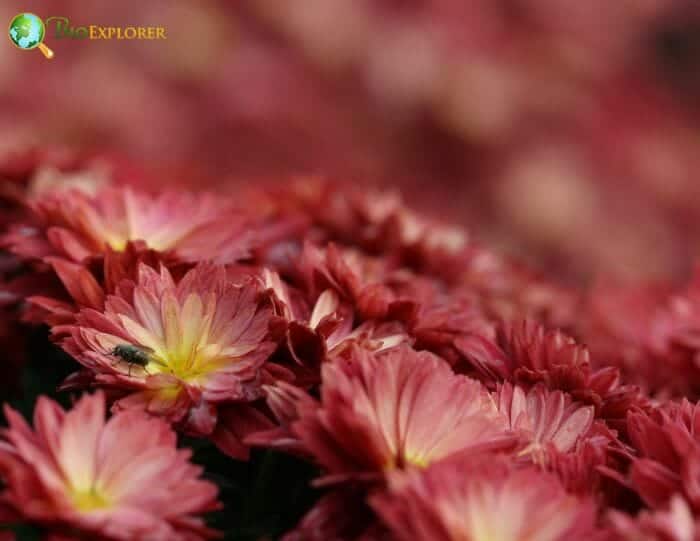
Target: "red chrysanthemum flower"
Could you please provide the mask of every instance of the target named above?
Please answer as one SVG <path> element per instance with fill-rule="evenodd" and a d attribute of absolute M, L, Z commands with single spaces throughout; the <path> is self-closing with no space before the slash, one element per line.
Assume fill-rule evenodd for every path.
<path fill-rule="evenodd" d="M 177 450 L 175 434 L 166 423 L 136 411 L 118 413 L 105 423 L 105 397 L 99 392 L 92 396 L 85 395 L 68 413 L 50 399 L 39 397 L 34 416 L 35 431 L 11 408 L 4 409 L 10 426 L 3 431 L 0 446 L 0 473 L 4 484 L 1 496 L 3 504 L 12 510 L 18 520 L 37 523 L 68 538 L 119 540 L 141 539 L 193 541 L 217 536 L 197 515 L 217 508 L 217 487 L 212 483 L 199 479 L 202 469 L 189 463 L 190 450 Z"/>
<path fill-rule="evenodd" d="M 668 509 L 657 510 L 652 512 L 642 511 L 636 518 L 620 512 L 611 512 L 609 516 L 614 536 L 610 538 L 622 541 L 698 541 L 700 537 L 700 524 L 693 514 L 686 501 L 681 497 L 677 495 L 671 499 Z"/>
<path fill-rule="evenodd" d="M 308 392 L 301 388 L 283 381 L 278 381 L 273 385 L 263 385 L 266 395 L 266 404 L 278 423 L 274 426 L 249 434 L 245 440 L 248 445 L 277 449 L 304 457 L 313 460 L 313 455 L 294 431 L 293 426 L 300 418 L 303 412 L 312 412 L 319 407 L 318 403 Z"/>
<path fill-rule="evenodd" d="M 595 406 L 597 417 L 604 419 L 617 429 L 624 429 L 626 412 L 632 407 L 647 407 L 647 402 L 637 387 L 620 384 L 619 372 L 613 366 L 592 370 L 588 349 L 559 330 L 548 330 L 542 325 L 530 320 L 525 320 L 518 323 L 499 325 L 495 338 L 484 336 L 473 336 L 468 340 L 462 340 L 457 345 L 486 382 L 501 378 L 529 386 L 541 383 L 550 389 L 565 391 L 578 401 Z"/>
<path fill-rule="evenodd" d="M 318 290 L 317 286 L 310 286 L 309 298 L 316 300 L 310 309 L 305 295 L 282 281 L 278 273 L 265 268 L 261 272 L 262 281 L 272 297 L 276 315 L 280 318 L 276 326 L 285 333 L 287 350 L 295 362 L 294 368 L 298 370 L 300 379 L 317 383 L 320 376 L 319 367 L 323 361 L 342 354 L 353 345 L 359 343 L 365 348 L 374 351 L 382 351 L 409 341 L 409 338 L 401 324 L 396 322 L 365 321 L 353 329 L 355 317 L 353 307 L 347 298 L 343 299 L 338 291 L 329 284 L 324 284 L 325 289 Z"/>
<path fill-rule="evenodd" d="M 126 187 L 113 187 L 109 186 L 92 195 L 75 190 L 64 192 L 49 192 L 29 202 L 34 222 L 13 227 L 2 242 L 14 253 L 26 259 L 42 259 L 48 256 L 60 256 L 76 262 L 82 262 L 92 256 L 100 256 L 109 249 L 123 251 L 130 242 L 140 243 L 149 248 L 185 261 L 214 260 L 224 262 L 233 261 L 247 255 L 249 236 L 240 228 L 245 220 L 242 214 L 234 211 L 230 201 L 208 194 L 197 195 L 182 191 L 173 191 L 154 196 Z"/>
<path fill-rule="evenodd" d="M 661 396 L 668 395 L 697 399 L 700 395 L 700 371 L 697 360 L 700 353 L 700 266 L 685 289 L 679 294 L 672 297 L 657 310 L 645 337 L 646 352 L 651 354 L 646 356 L 648 366 L 642 368 L 643 374 L 648 378 L 647 386 Z"/>
<path fill-rule="evenodd" d="M 447 363 L 429 353 L 418 353 L 404 346 L 376 355 L 357 347 L 348 358 L 325 364 L 322 369 L 321 405 L 303 404 L 299 411 L 299 420 L 292 424 L 292 430 L 306 448 L 327 471 L 321 482 L 334 482 L 352 479 L 376 479 L 395 469 L 423 467 L 439 460 L 469 452 L 500 449 L 511 446 L 514 440 L 490 395 L 477 381 L 453 373 Z"/>
<path fill-rule="evenodd" d="M 265 286 L 270 292 L 274 303 L 276 314 L 283 322 L 287 345 L 290 354 L 297 363 L 311 367 L 317 371 L 320 364 L 330 351 L 350 335 L 353 319 L 352 309 L 347 303 L 341 303 L 340 299 L 333 289 L 327 289 L 320 293 L 313 307 L 309 308 L 303 295 L 282 281 L 277 273 L 268 269 L 262 269 L 262 279 Z"/>
<path fill-rule="evenodd" d="M 323 239 L 359 247 L 367 252 L 383 255 L 380 265 L 390 262 L 394 265 L 437 277 L 448 282 L 459 280 L 464 260 L 471 255 L 470 239 L 463 229 L 438 222 L 416 213 L 404 205 L 399 194 L 393 190 L 379 190 L 367 187 L 362 189 L 316 179 L 305 178 L 286 189 L 278 196 L 291 204 L 299 206 L 318 226 Z M 372 305 L 371 309 L 383 309 L 383 302 Z M 373 292 L 384 294 L 380 287 L 372 287 Z"/>
<path fill-rule="evenodd" d="M 62 346 L 89 370 L 96 384 L 106 386 L 126 394 L 114 404 L 117 409 L 137 407 L 177 422 L 185 431 L 198 435 L 209 435 L 216 425 L 218 404 L 250 402 L 262 396 L 263 364 L 276 346 L 267 339 L 271 309 L 260 296 L 260 289 L 254 281 L 236 284 L 228 280 L 224 268 L 201 264 L 190 271 L 177 283 L 164 266 L 159 273 L 145 265 L 139 266 L 137 282 L 122 282 L 118 294 L 107 297 L 104 310 L 82 309 Z"/>
<path fill-rule="evenodd" d="M 297 526 L 283 537 L 281 541 L 327 541 L 331 540 L 354 541 L 392 541 L 392 537 L 386 528 L 380 522 L 365 500 L 363 491 L 352 487 L 343 487 L 332 491 L 322 497 L 314 506 L 301 520 Z"/>
<path fill-rule="evenodd" d="M 467 251 L 449 266 L 441 262 L 448 272 L 459 277 L 458 289 L 463 289 L 477 295 L 484 312 L 493 320 L 515 321 L 519 319 L 534 319 L 552 327 L 569 328 L 575 323 L 580 294 L 576 290 L 563 287 L 555 283 L 519 262 L 473 242 Z"/>
<path fill-rule="evenodd" d="M 11 309 L 7 309 L 0 304 L 0 349 L 3 353 L 2 380 L 0 384 L 0 394 L 4 396 L 11 396 L 17 394 L 19 377 L 26 360 L 26 352 L 27 336 L 25 336 L 25 331 L 18 323 L 16 319 L 16 315 Z"/>
<path fill-rule="evenodd" d="M 579 442 L 571 452 L 561 452 L 555 449 L 550 450 L 547 459 L 546 470 L 555 473 L 568 493 L 588 496 L 603 505 L 629 497 L 630 493 L 618 482 L 619 474 L 615 468 L 617 464 L 614 460 L 615 456 L 610 452 L 610 445 L 607 439 L 590 438 Z M 612 475 L 606 473 L 612 470 Z"/>
<path fill-rule="evenodd" d="M 635 382 L 648 392 L 660 397 L 675 396 L 697 397 L 700 390 L 700 372 L 697 368 L 695 358 L 700 346 L 697 336 L 700 331 L 700 282 L 696 276 L 687 291 L 674 296 L 671 288 L 667 285 L 650 284 L 633 287 L 605 285 L 597 287 L 590 295 L 587 308 L 580 326 L 595 358 L 620 368 L 628 381 Z"/>
<path fill-rule="evenodd" d="M 435 291 L 430 293 L 424 288 L 423 292 L 428 298 L 419 298 L 416 303 L 417 307 L 414 315 L 410 319 L 410 332 L 416 341 L 416 348 L 425 349 L 441 356 L 451 364 L 458 371 L 476 376 L 489 375 L 483 381 L 499 381 L 506 377 L 508 372 L 506 368 L 490 361 L 488 365 L 474 366 L 479 357 L 473 351 L 478 351 L 483 343 L 490 344 L 494 336 L 493 325 L 486 318 L 472 295 L 456 292 Z M 465 361 L 463 351 L 468 351 L 470 363 Z"/>
<path fill-rule="evenodd" d="M 106 296 L 115 294 L 119 285 L 125 280 L 136 281 L 139 265 L 143 263 L 155 267 L 162 263 L 158 253 L 152 250 L 140 250 L 131 242 L 124 251 L 116 252 L 109 247 L 104 255 L 101 267 L 96 271 L 82 264 L 72 262 L 62 258 L 52 257 L 45 258 L 45 262 L 49 264 L 59 284 L 48 292 L 33 290 L 27 298 L 35 322 L 39 321 L 50 325 L 54 337 L 60 336 L 65 330 L 65 325 L 74 322 L 75 316 L 80 309 L 90 308 L 103 312 Z"/>
<path fill-rule="evenodd" d="M 356 249 L 340 248 L 332 243 L 322 250 L 307 241 L 299 258 L 298 273 L 306 291 L 313 297 L 317 297 L 324 290 L 331 289 L 352 306 L 362 320 L 380 319 L 396 313 L 402 309 L 396 292 L 392 286 L 399 281 L 410 281 L 413 276 L 405 270 L 401 272 L 396 269 L 396 263 L 387 258 L 371 257 Z"/>
<path fill-rule="evenodd" d="M 530 468 L 518 469 L 497 459 L 492 458 L 487 460 L 467 461 L 450 461 L 435 465 L 424 472 L 415 472 L 407 477 L 393 477 L 388 491 L 374 495 L 370 501 L 376 511 L 400 541 L 550 541 L 582 541 L 592 539 L 594 532 L 594 511 L 592 505 L 566 493 L 555 477 Z"/>
<path fill-rule="evenodd" d="M 675 493 L 682 493 L 695 510 L 700 510 L 700 406 L 684 400 L 680 403 L 669 403 L 649 413 L 643 412 L 631 412 L 628 417 L 628 434 L 637 454 L 633 460 L 630 471 L 630 481 L 646 504 L 654 508 L 660 508 L 666 505 Z"/>

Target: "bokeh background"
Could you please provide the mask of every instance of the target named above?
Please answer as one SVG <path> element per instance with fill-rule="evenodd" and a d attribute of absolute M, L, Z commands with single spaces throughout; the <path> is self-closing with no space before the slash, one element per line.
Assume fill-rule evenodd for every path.
<path fill-rule="evenodd" d="M 410 204 L 447 220 L 467 225 L 475 235 L 565 281 L 589 283 L 603 275 L 627 282 L 685 277 L 693 264 L 700 237 L 700 3 L 693 0 L 304 0 L 194 1 L 122 0 L 118 2 L 12 0 L 0 3 L 0 21 L 23 11 L 69 17 L 72 24 L 165 26 L 168 41 L 100 41 L 56 40 L 50 30 L 45 41 L 57 55 L 49 62 L 37 51 L 19 52 L 7 41 L 0 49 L 0 158 L 4 159 L 37 144 L 118 154 L 175 181 L 232 190 L 241 183 L 283 181 L 291 175 L 319 175 L 399 189 Z"/>

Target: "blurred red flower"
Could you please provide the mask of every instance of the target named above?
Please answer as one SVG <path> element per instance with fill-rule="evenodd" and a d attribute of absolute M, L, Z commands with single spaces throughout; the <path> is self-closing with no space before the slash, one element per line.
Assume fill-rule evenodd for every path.
<path fill-rule="evenodd" d="M 234 261 L 248 254 L 250 237 L 239 229 L 245 218 L 240 212 L 236 212 L 230 200 L 211 194 L 169 190 L 153 196 L 129 187 L 108 185 L 91 193 L 80 190 L 50 190 L 27 202 L 30 210 L 29 223 L 12 225 L 2 241 L 11 252 L 27 260 L 40 260 L 50 256 L 60 256 L 75 262 L 82 262 L 91 257 L 103 255 L 108 249 L 123 251 L 130 242 L 141 243 L 145 247 L 164 253 L 178 260 L 195 261 L 202 259 L 216 259 L 223 262 Z"/>

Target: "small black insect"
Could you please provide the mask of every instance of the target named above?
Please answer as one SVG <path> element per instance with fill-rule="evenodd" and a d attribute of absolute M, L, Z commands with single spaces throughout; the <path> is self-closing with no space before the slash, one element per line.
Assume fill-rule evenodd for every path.
<path fill-rule="evenodd" d="M 163 364 L 154 355 L 154 351 L 150 348 L 143 346 L 137 346 L 130 344 L 120 344 L 115 347 L 110 354 L 129 364 L 129 376 L 131 376 L 131 366 L 136 365 L 145 369 L 150 362 L 155 362 L 159 364 Z"/>

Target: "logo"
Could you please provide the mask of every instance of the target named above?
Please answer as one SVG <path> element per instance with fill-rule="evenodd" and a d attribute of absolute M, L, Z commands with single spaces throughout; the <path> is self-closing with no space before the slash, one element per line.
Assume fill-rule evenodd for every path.
<path fill-rule="evenodd" d="M 52 50 L 43 43 L 45 35 L 45 25 L 41 18 L 31 13 L 22 13 L 17 15 L 10 21 L 9 32 L 10 41 L 18 48 L 24 50 L 31 50 L 37 48 L 42 52 L 47 59 L 53 58 L 54 54 Z"/>
<path fill-rule="evenodd" d="M 54 52 L 43 43 L 49 24 L 53 27 L 53 35 L 54 39 L 89 40 L 162 40 L 167 39 L 165 28 L 158 26 L 104 26 L 91 24 L 84 26 L 72 26 L 68 17 L 55 16 L 49 17 L 44 21 L 36 15 L 31 13 L 21 13 L 12 18 L 8 31 L 10 40 L 17 48 L 24 50 L 30 50 L 38 48 L 48 60 L 54 57 Z"/>

